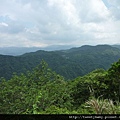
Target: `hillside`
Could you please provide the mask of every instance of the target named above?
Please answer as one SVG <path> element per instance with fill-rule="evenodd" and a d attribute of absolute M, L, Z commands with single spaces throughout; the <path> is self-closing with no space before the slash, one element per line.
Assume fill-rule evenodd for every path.
<path fill-rule="evenodd" d="M 118 45 L 112 45 L 112 47 L 116 47 L 116 48 L 120 49 L 120 45 L 116 44 Z"/>
<path fill-rule="evenodd" d="M 13 77 L 8 80 L 7 80 L 3 78 L 0 79 L 0 114 L 30 114 L 28 115 L 35 114 L 69 114 L 67 115 L 74 114 L 79 114 L 77 115 L 84 114 L 90 114 L 88 115 L 95 114 L 99 115 L 106 114 L 120 114 L 120 97 L 119 95 L 120 85 L 118 80 L 120 79 L 120 60 L 116 62 L 107 70 L 106 71 L 102 69 L 97 69 L 84 76 L 80 76 L 72 80 L 68 80 L 64 79 L 64 77 L 57 74 L 49 68 L 48 69 L 48 64 L 44 61 L 42 60 L 40 64 L 36 67 L 32 71 L 25 74 L 18 75 L 14 75 Z M 9 120 L 13 120 L 13 117 L 8 116 Z M 35 119 L 32 119 L 30 116 L 30 120 L 33 120 Z M 37 119 L 39 120 L 39 118 L 37 115 Z M 28 118 L 23 118 L 26 119 Z"/>
<path fill-rule="evenodd" d="M 40 50 L 36 52 L 27 53 L 20 56 L 10 56 L 0 55 L 0 77 L 11 78 L 11 77 L 14 71 L 15 72 L 19 74 L 22 73 L 24 73 L 29 70 L 31 71 L 34 67 L 38 65 L 41 61 L 43 59 L 47 62 L 50 68 L 54 71 L 68 79 L 72 79 L 78 76 L 82 76 L 98 68 L 108 69 L 112 63 L 117 62 L 120 57 L 120 49 L 107 45 L 103 45 L 91 46 L 86 45 L 81 47 L 75 48 L 73 48 L 66 50 L 48 51 Z"/>

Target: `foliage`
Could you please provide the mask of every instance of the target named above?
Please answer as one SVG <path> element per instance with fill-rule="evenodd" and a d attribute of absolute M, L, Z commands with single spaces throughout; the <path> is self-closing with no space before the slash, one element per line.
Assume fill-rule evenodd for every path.
<path fill-rule="evenodd" d="M 12 56 L 4 55 L 0 55 L 0 77 L 5 77 L 3 78 L 10 79 L 11 77 L 13 72 L 17 73 L 17 75 L 20 75 L 22 73 L 26 73 L 26 71 L 32 71 L 32 69 L 36 67 L 42 60 L 43 59 L 50 65 L 48 66 L 57 73 L 63 76 L 67 79 L 74 79 L 79 76 L 83 76 L 94 70 L 99 68 L 108 69 L 113 62 L 117 61 L 120 57 L 120 50 L 116 48 L 106 45 L 99 45 L 97 46 L 83 46 L 78 48 L 74 48 L 66 50 L 56 51 L 46 51 L 40 50 L 35 52 L 27 53 L 23 55 L 19 56 Z"/>
<path fill-rule="evenodd" d="M 111 68 L 108 70 L 107 81 L 109 85 L 108 88 L 109 88 L 108 91 L 112 91 L 112 95 L 111 93 L 110 96 L 111 98 L 115 98 L 112 100 L 116 100 L 116 99 L 119 100 L 120 103 L 120 59 L 119 61 L 114 63 L 115 64 L 112 64 Z"/>
<path fill-rule="evenodd" d="M 49 68 L 47 63 L 43 60 L 42 61 L 36 68 L 34 68 L 30 73 L 29 71 L 25 74 L 18 75 L 14 74 L 10 80 L 7 80 L 3 78 L 0 79 L 0 114 L 119 114 L 120 112 L 120 105 L 118 97 L 119 95 L 119 80 L 120 76 L 119 72 L 120 68 L 120 61 L 117 62 L 112 65 L 110 69 L 106 71 L 103 69 L 97 69 L 83 76 L 80 76 L 72 80 L 67 80 L 62 76 L 53 71 Z"/>
<path fill-rule="evenodd" d="M 64 107 L 69 108 L 71 107 L 71 103 L 68 101 L 72 98 L 70 98 L 70 92 L 68 88 L 67 90 L 67 84 L 62 76 L 58 75 L 54 72 L 47 68 L 47 65 L 43 60 L 40 65 L 34 69 L 32 73 L 28 72 L 28 74 L 27 75 L 21 74 L 20 76 L 14 75 L 13 76 L 10 80 L 7 81 L 3 79 L 1 79 L 0 86 L 0 113 L 12 113 L 16 114 L 16 113 L 20 114 L 24 113 L 28 114 L 33 113 L 33 114 L 38 112 L 36 111 L 43 111 L 50 107 L 50 106 L 55 105 L 62 108 Z"/>

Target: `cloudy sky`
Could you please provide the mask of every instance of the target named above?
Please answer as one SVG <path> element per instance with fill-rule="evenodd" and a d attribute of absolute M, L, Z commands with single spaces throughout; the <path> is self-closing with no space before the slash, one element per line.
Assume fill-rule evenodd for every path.
<path fill-rule="evenodd" d="M 28 47 L 37 46 L 42 47 L 50 45 L 71 45 L 78 46 L 85 45 L 108 44 L 113 44 L 120 43 L 120 0 L 0 0 L 0 47 L 16 46 L 21 47 L 21 46 Z"/>

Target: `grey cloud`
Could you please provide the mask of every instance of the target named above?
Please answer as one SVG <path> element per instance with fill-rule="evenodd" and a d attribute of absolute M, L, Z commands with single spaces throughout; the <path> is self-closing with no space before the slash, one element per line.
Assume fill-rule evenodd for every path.
<path fill-rule="evenodd" d="M 110 5 L 110 0 L 105 0 L 108 1 L 109 5 L 107 6 L 101 1 L 103 0 L 71 0 L 67 1 L 61 0 L 11 0 L 2 0 L 0 6 L 0 15 L 3 17 L 0 17 L 0 24 L 1 22 L 0 29 L 0 39 L 1 47 L 4 43 L 4 45 L 8 43 L 10 46 L 10 42 L 11 40 L 11 44 L 18 45 L 17 43 L 21 41 L 21 46 L 29 45 L 32 46 L 39 44 L 37 45 L 68 44 L 74 44 L 78 45 L 85 44 L 92 44 L 99 42 L 109 42 L 113 41 L 113 38 L 117 40 L 114 41 L 118 41 L 119 37 L 118 34 L 120 29 L 118 26 L 120 25 L 119 18 L 120 14 L 119 11 L 119 7 L 118 0 L 115 0 L 114 7 L 113 6 L 109 7 Z M 118 35 L 114 36 L 114 35 L 110 37 L 110 36 L 112 32 L 113 32 Z M 112 17 L 113 16 L 118 20 L 117 24 L 116 22 Z M 5 22 L 7 25 L 9 26 L 5 26 Z"/>
<path fill-rule="evenodd" d="M 108 7 L 112 15 L 115 19 L 120 20 L 120 11 L 119 13 L 120 9 L 120 0 L 107 0 L 107 2 L 109 6 L 110 7 Z"/>
<path fill-rule="evenodd" d="M 113 7 L 110 9 L 112 13 L 115 18 L 115 19 L 120 20 L 120 12 L 117 11 L 120 11 L 120 5 L 118 8 L 114 7 Z"/>
<path fill-rule="evenodd" d="M 24 28 L 23 24 L 18 23 L 18 21 L 14 22 L 16 21 L 11 21 L 13 22 L 6 22 L 4 23 L 8 25 L 6 26 L 0 26 L 0 32 L 4 33 L 15 34 L 16 34 L 23 31 L 24 29 Z"/>

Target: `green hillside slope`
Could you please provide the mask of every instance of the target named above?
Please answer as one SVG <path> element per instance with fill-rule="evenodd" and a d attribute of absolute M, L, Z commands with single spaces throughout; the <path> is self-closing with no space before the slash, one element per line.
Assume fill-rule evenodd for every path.
<path fill-rule="evenodd" d="M 34 67 L 38 65 L 41 61 L 43 59 L 48 63 L 50 68 L 54 71 L 68 79 L 72 79 L 78 76 L 82 76 L 98 68 L 108 69 L 112 63 L 118 61 L 118 60 L 120 57 L 120 50 L 116 48 L 106 45 L 90 46 L 86 46 L 88 45 L 77 48 L 74 48 L 66 50 L 52 51 L 46 51 L 40 50 L 36 52 L 27 53 L 23 55 L 19 56 L 10 56 L 0 55 L 0 77 L 10 78 L 13 72 L 15 72 L 19 74 L 29 70 L 31 71 Z"/>

